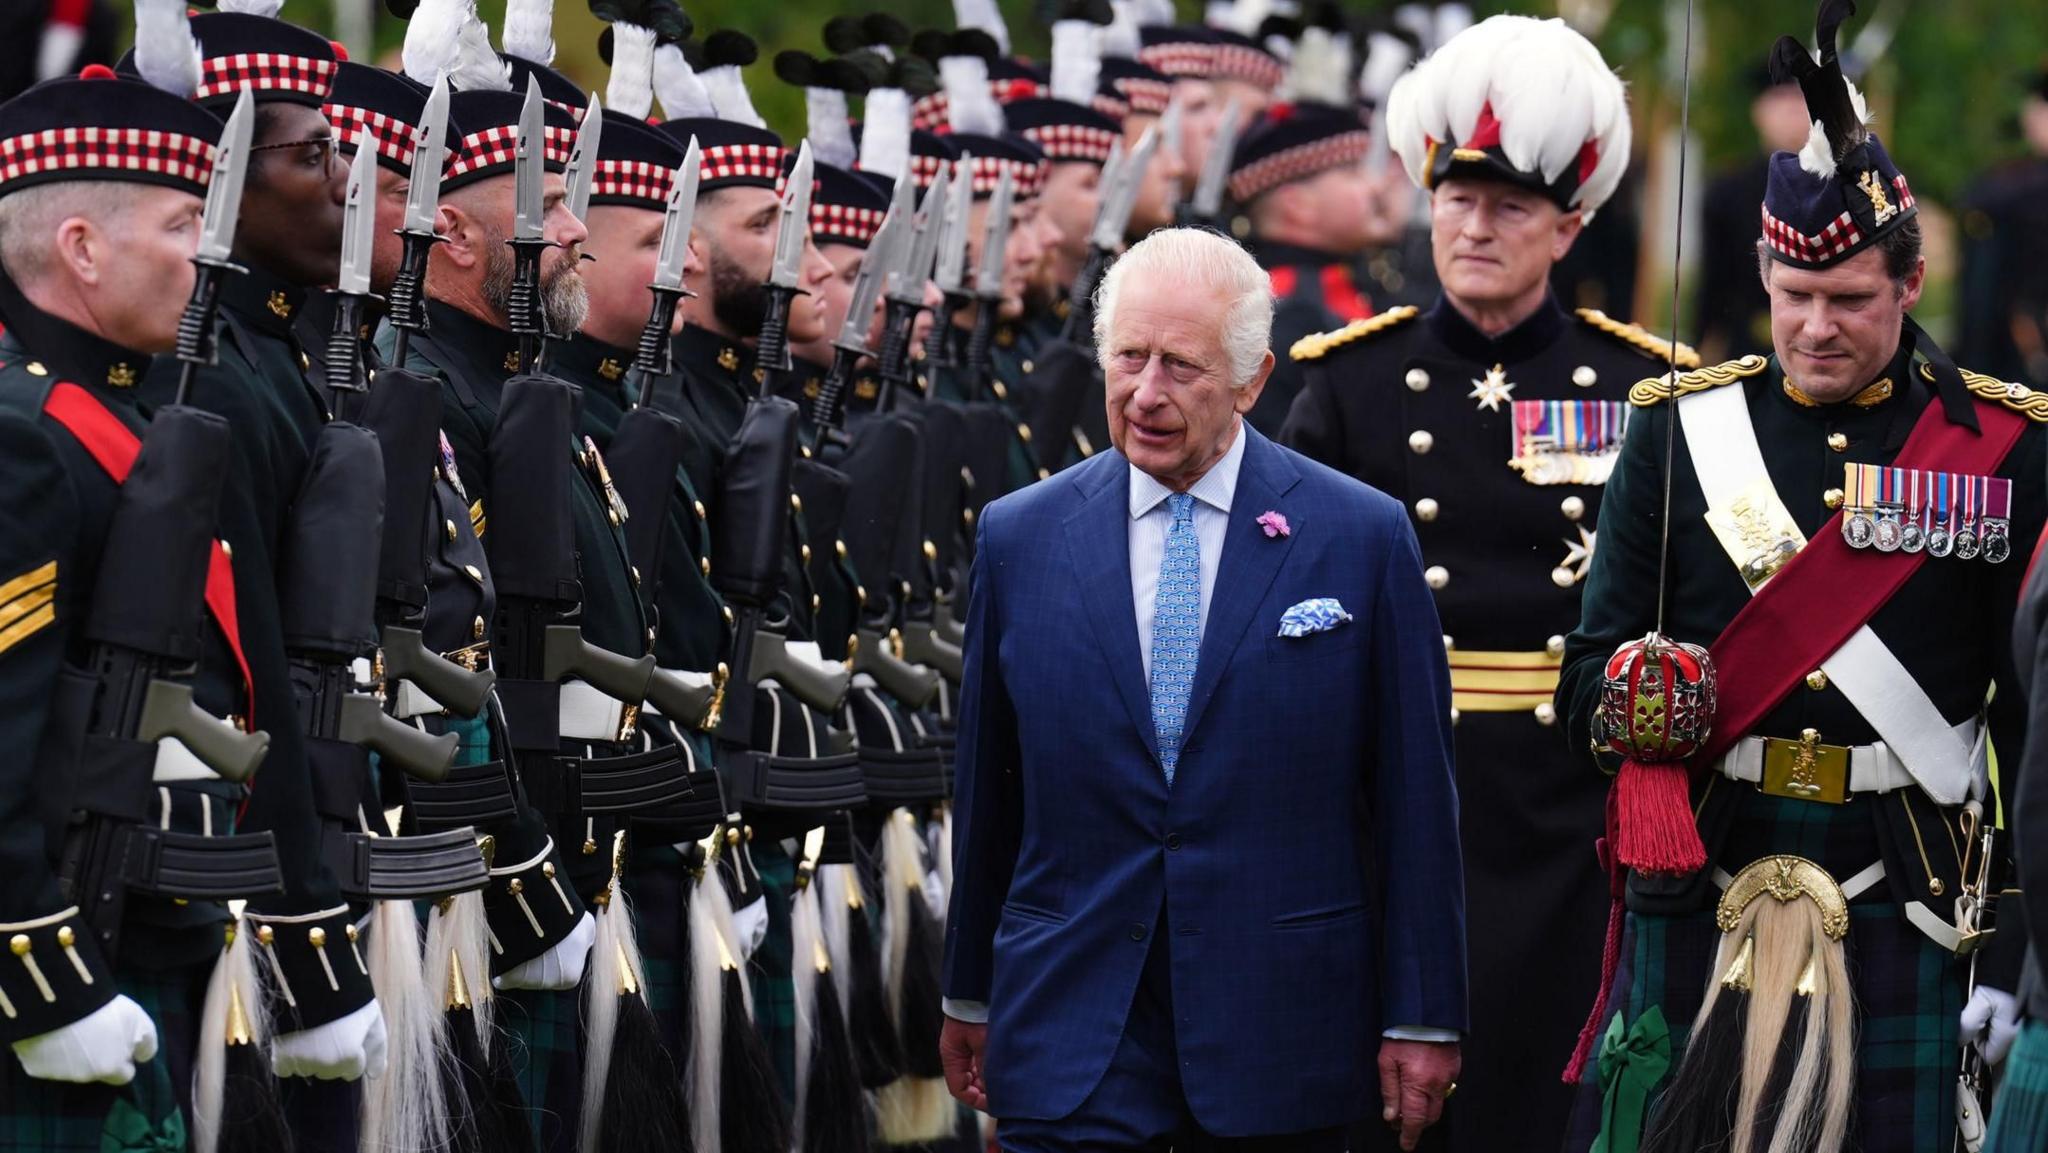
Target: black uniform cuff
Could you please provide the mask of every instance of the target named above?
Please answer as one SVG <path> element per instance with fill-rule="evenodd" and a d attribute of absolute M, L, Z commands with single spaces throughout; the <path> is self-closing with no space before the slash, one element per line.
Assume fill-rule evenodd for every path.
<path fill-rule="evenodd" d="M 540 853 L 526 860 L 493 868 L 484 894 L 486 914 L 492 943 L 492 974 L 496 976 L 545 953 L 570 935 L 586 911 L 567 875 L 552 838 Z"/>
<path fill-rule="evenodd" d="M 111 971 L 76 906 L 45 917 L 0 926 L 0 935 L 8 940 L 8 954 L 0 960 L 0 1039 L 11 1043 L 62 1028 L 101 1008 L 117 995 Z"/>
<path fill-rule="evenodd" d="M 256 944 L 272 980 L 272 1008 L 279 1033 L 300 1032 L 344 1017 L 372 1001 L 374 994 L 348 905 L 341 905 L 323 911 L 296 915 L 247 913 Z"/>

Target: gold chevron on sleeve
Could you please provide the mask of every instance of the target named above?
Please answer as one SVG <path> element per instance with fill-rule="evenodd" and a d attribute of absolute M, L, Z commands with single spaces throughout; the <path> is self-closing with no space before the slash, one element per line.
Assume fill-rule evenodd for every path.
<path fill-rule="evenodd" d="M 0 584 L 0 653 L 4 653 L 16 644 L 54 622 L 54 596 L 56 589 L 57 563 L 53 560 Z"/>
<path fill-rule="evenodd" d="M 485 533 L 487 521 L 484 511 L 482 500 L 478 500 L 471 504 L 469 511 L 472 527 L 476 536 L 481 539 Z"/>

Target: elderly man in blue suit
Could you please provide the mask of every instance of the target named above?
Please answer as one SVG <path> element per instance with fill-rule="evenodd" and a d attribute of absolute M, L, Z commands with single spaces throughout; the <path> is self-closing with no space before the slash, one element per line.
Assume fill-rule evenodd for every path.
<path fill-rule="evenodd" d="M 1389 497 L 1266 440 L 1244 421 L 1273 366 L 1269 281 L 1247 253 L 1214 232 L 1171 228 L 1137 243 L 1109 272 L 1099 293 L 1096 334 L 1114 451 L 990 505 L 979 522 L 957 752 L 955 879 L 947 936 L 944 1054 L 953 1093 L 998 1118 L 997 1139 L 1008 1153 L 1342 1153 L 1347 1125 L 1377 1110 L 1410 1149 L 1453 1091 L 1466 1015 L 1465 938 L 1447 671 L 1439 626 L 1407 519 Z"/>

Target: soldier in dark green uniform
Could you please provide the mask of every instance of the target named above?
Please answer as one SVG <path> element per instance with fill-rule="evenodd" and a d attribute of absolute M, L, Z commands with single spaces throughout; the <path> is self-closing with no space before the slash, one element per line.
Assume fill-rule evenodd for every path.
<path fill-rule="evenodd" d="M 185 1142 L 207 970 L 220 952 L 226 910 L 216 902 L 132 894 L 116 924 L 88 925 L 56 875 L 62 845 L 42 821 L 133 808 L 148 826 L 201 837 L 264 830 L 274 834 L 285 889 L 251 901 L 249 930 L 274 960 L 280 1003 L 271 1059 L 280 1072 L 354 1078 L 383 1068 L 383 1026 L 365 974 L 348 959 L 348 914 L 318 856 L 304 754 L 290 723 L 290 693 L 271 577 L 245 468 L 230 451 L 213 563 L 233 576 L 211 585 L 193 682 L 195 702 L 214 716 L 247 718 L 252 695 L 272 742 L 254 791 L 218 778 L 173 741 L 159 746 L 147 796 L 64 798 L 50 791 L 107 756 L 107 742 L 82 742 L 92 709 L 94 595 L 110 519 L 147 418 L 134 393 L 150 354 L 171 348 L 201 226 L 199 210 L 220 122 L 184 100 L 200 73 L 174 52 L 149 60 L 150 85 L 112 78 L 45 85 L 0 110 L 0 135 L 14 156 L 40 149 L 38 169 L 10 165 L 0 177 L 0 312 L 9 331 L 0 349 L 0 413 L 15 513 L 0 541 L 7 553 L 0 663 L 14 748 L 45 750 L 16 759 L 23 775 L 7 792 L 18 802 L 3 840 L 15 857 L 4 915 L 15 964 L 0 981 L 16 1055 L 27 1077 L 82 1084 L 33 1088 L 10 1064 L 0 1078 L 10 1109 L 10 1142 L 37 1149 L 134 1147 Z"/>
<path fill-rule="evenodd" d="M 1583 1078 L 1568 1149 L 1588 1149 L 1607 1116 L 1609 1149 L 1645 1133 L 1643 1149 L 1745 1147 L 1769 1133 L 1810 1133 L 1820 1147 L 1883 1152 L 1945 1148 L 1982 1122 L 1982 1105 L 1959 1080 L 1965 1045 L 1990 1046 L 1959 1028 L 1959 1015 L 2009 1034 L 2022 940 L 2004 919 L 1987 942 L 1974 918 L 1987 828 L 1998 813 L 1987 762 L 2025 763 L 2027 708 L 2006 646 L 2025 568 L 2044 521 L 2042 396 L 1956 367 L 1910 315 L 1926 280 L 1914 193 L 1851 99 L 1834 44 L 1848 6 L 1825 4 L 1819 21 L 1818 60 L 1789 36 L 1772 53 L 1781 78 L 1798 78 L 1816 128 L 1802 151 L 1773 157 L 1756 248 L 1770 300 L 1775 352 L 1633 386 L 1635 416 L 1610 482 L 1581 624 L 1569 637 L 1556 699 L 1568 748 L 1614 770 L 1610 741 L 1654 761 L 1641 740 L 1665 703 L 1677 737 L 1692 741 L 1690 789 L 1647 799 L 1654 780 L 1688 781 L 1683 767 L 1621 763 L 1614 840 L 1626 877 L 1626 929 L 1600 1014 L 1602 1076 Z M 1662 691 L 1637 680 L 1653 659 L 1640 642 L 1654 628 L 1673 643 L 1706 646 L 1716 688 L 1701 701 L 1681 665 Z M 1772 1046 L 1779 1028 L 1829 1040 L 1799 1059 L 1811 1071 L 1780 1093 L 1741 1049 Z M 1742 1016 L 1744 1004 L 1790 1006 L 1784 1014 Z"/>
<path fill-rule="evenodd" d="M 1553 1144 L 1563 1131 L 1571 1095 L 1553 1077 L 1568 1061 L 1601 951 L 1606 889 L 1591 846 L 1601 831 L 1603 788 L 1554 743 L 1551 690 L 1594 545 L 1603 482 L 1619 451 L 1628 385 L 1657 370 L 1666 346 L 1641 331 L 1594 313 L 1567 314 L 1547 290 L 1549 273 L 1626 164 L 1627 123 L 1620 110 L 1620 85 L 1581 38 L 1561 25 L 1518 21 L 1451 41 L 1457 49 L 1539 54 L 1564 61 L 1578 103 L 1526 104 L 1455 87 L 1492 83 L 1486 67 L 1451 70 L 1452 47 L 1408 74 L 1389 98 L 1390 145 L 1432 197 L 1434 255 L 1445 290 L 1428 312 L 1405 306 L 1296 343 L 1291 353 L 1306 382 L 1281 434 L 1285 443 L 1388 493 L 1410 508 L 1450 654 L 1469 918 L 1484 946 L 1472 950 L 1471 1027 L 1460 1093 L 1423 1145 L 1464 1151 Z M 1448 84 L 1455 99 L 1491 104 L 1487 125 L 1456 127 L 1461 146 L 1430 147 L 1422 130 L 1400 131 L 1404 103 L 1438 98 Z M 1574 161 L 1556 182 L 1543 178 L 1552 162 L 1520 169 L 1499 148 L 1500 123 L 1559 122 L 1551 146 Z M 1382 1130 L 1355 1138 L 1368 1149 L 1389 1138 Z M 1554 993 L 1532 1001 L 1534 984 Z"/>

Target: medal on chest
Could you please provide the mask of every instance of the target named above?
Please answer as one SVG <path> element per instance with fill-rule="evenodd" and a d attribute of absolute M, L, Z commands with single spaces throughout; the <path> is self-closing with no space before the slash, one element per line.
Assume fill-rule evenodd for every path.
<path fill-rule="evenodd" d="M 1594 400 L 1511 400 L 1511 443 L 1509 464 L 1531 485 L 1603 485 L 1611 474 L 1630 418 L 1625 402 Z"/>
<path fill-rule="evenodd" d="M 1888 552 L 1925 552 L 1931 557 L 1973 560 L 1981 556 L 1990 563 L 2000 563 L 2010 556 L 2010 479 L 1851 463 L 1845 469 L 1842 533 L 1850 547 Z"/>

